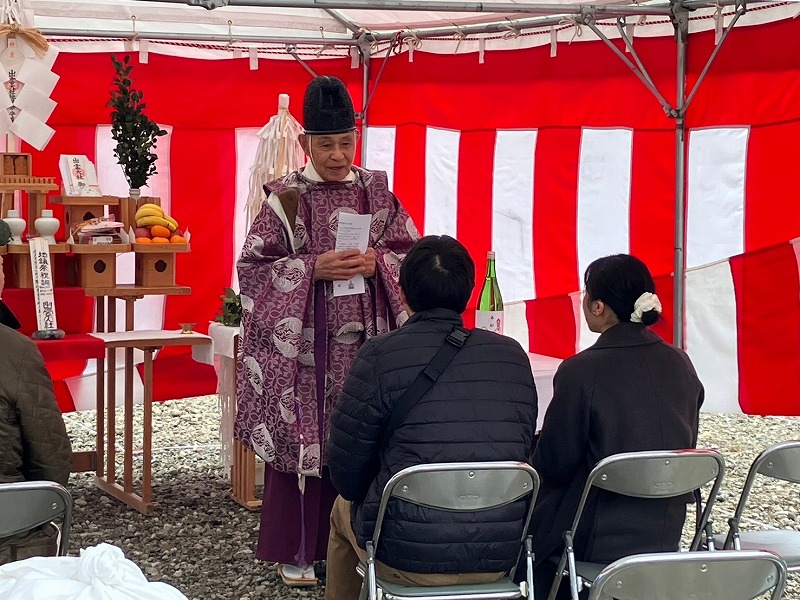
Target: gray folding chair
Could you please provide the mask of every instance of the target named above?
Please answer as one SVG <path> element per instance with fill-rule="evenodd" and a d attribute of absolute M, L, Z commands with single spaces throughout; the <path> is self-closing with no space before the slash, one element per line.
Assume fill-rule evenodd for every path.
<path fill-rule="evenodd" d="M 633 452 L 617 454 L 601 460 L 590 473 L 585 484 L 570 530 L 564 532 L 564 549 L 559 560 L 555 578 L 547 600 L 555 600 L 563 576 L 568 576 L 572 600 L 578 600 L 580 591 L 585 587 L 591 587 L 591 583 L 607 564 L 576 561 L 573 541 L 590 494 L 596 488 L 626 496 L 644 499 L 660 499 L 681 496 L 699 489 L 708 483 L 713 482 L 702 513 L 696 524 L 696 531 L 689 550 L 698 550 L 715 499 L 722 482 L 725 468 L 723 456 L 713 450 L 691 450 Z"/>
<path fill-rule="evenodd" d="M 61 517 L 62 522 L 58 556 L 66 556 L 71 527 L 73 502 L 70 494 L 64 487 L 57 483 L 45 481 L 24 482 L 0 484 L 0 537 L 6 537 L 27 531 Z"/>
<path fill-rule="evenodd" d="M 359 566 L 359 572 L 365 577 L 360 598 L 396 600 L 410 599 L 419 600 L 498 600 L 522 598 L 533 598 L 533 555 L 530 538 L 526 533 L 539 488 L 539 476 L 529 464 L 515 462 L 481 462 L 475 463 L 439 463 L 413 466 L 399 472 L 387 482 L 382 495 L 372 540 L 367 542 L 367 563 Z M 385 514 L 390 500 L 394 499 L 445 511 L 482 511 L 502 506 L 521 499 L 530 496 L 526 518 L 520 532 L 520 550 L 511 570 L 498 581 L 486 584 L 443 586 L 403 586 L 377 578 L 375 561 Z M 528 572 L 526 583 L 516 585 L 513 580 L 516 566 L 525 547 Z"/>
<path fill-rule="evenodd" d="M 740 531 L 741 520 L 744 509 L 757 475 L 761 475 L 793 483 L 800 483 L 800 441 L 790 441 L 775 445 L 765 450 L 754 460 L 744 484 L 734 516 L 729 521 L 729 530 L 727 536 L 715 536 L 715 541 L 724 549 L 749 550 L 767 550 L 779 555 L 786 563 L 790 572 L 800 571 L 800 531 L 792 530 Z"/>
<path fill-rule="evenodd" d="M 771 590 L 770 599 L 775 600 L 782 598 L 786 577 L 786 565 L 780 558 L 768 552 L 672 552 L 635 555 L 618 560 L 604 569 L 594 580 L 588 600 L 754 600 Z"/>

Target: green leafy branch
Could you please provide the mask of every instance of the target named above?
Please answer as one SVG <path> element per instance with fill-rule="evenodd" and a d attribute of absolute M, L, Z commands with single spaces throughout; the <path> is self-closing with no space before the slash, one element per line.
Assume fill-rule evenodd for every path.
<path fill-rule="evenodd" d="M 225 294 L 220 296 L 223 303 L 215 320 L 220 323 L 227 326 L 239 326 L 241 322 L 242 308 L 240 295 L 235 292 L 230 288 L 225 288 Z"/>
<path fill-rule="evenodd" d="M 117 60 L 116 55 L 111 56 L 116 73 L 113 83 L 115 87 L 111 92 L 107 107 L 111 107 L 112 135 L 117 143 L 114 153 L 122 167 L 130 187 L 137 189 L 145 186 L 150 176 L 157 174 L 156 166 L 157 154 L 152 151 L 156 148 L 157 138 L 167 133 L 143 113 L 146 105 L 143 101 L 143 92 L 133 89 L 130 76 L 133 68 L 130 64 L 130 56 L 125 56 L 122 61 Z"/>

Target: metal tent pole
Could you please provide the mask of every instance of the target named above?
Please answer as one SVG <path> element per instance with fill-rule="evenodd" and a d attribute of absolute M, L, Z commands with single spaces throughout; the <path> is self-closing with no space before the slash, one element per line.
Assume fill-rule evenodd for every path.
<path fill-rule="evenodd" d="M 367 145 L 367 133 L 368 119 L 367 115 L 370 98 L 369 82 L 370 80 L 370 45 L 364 38 L 360 39 L 359 49 L 363 62 L 362 73 L 363 77 L 362 90 L 362 105 L 361 122 L 362 126 L 361 145 L 361 165 L 366 167 Z"/>
<path fill-rule="evenodd" d="M 673 20 L 676 32 L 677 58 L 677 80 L 675 129 L 676 133 L 675 150 L 675 210 L 673 295 L 674 303 L 673 344 L 680 348 L 684 348 L 685 292 L 685 172 L 686 162 L 685 119 L 686 54 L 688 38 L 688 14 L 686 10 L 676 5 Z"/>

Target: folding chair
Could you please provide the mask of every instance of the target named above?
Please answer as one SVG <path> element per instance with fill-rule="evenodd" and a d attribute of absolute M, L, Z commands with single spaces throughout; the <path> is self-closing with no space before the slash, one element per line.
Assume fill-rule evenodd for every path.
<path fill-rule="evenodd" d="M 62 524 L 58 552 L 58 556 L 66 556 L 71 527 L 73 502 L 70 494 L 64 487 L 57 483 L 45 481 L 25 482 L 0 484 L 0 538 L 10 536 L 30 530 L 62 516 Z"/>
<path fill-rule="evenodd" d="M 751 466 L 733 517 L 729 521 L 729 530 L 727 536 L 715 536 L 715 541 L 725 549 L 748 550 L 767 550 L 779 555 L 786 563 L 790 572 L 800 571 L 800 531 L 790 530 L 740 531 L 741 518 L 757 474 L 793 483 L 800 483 L 800 441 L 791 441 L 778 444 L 765 450 L 756 458 Z"/>
<path fill-rule="evenodd" d="M 696 531 L 689 549 L 693 551 L 698 549 L 715 499 L 722 482 L 725 468 L 723 458 L 719 453 L 709 450 L 648 451 L 616 454 L 601 460 L 589 474 L 582 493 L 571 528 L 563 534 L 565 546 L 558 564 L 554 581 L 547 600 L 555 600 L 563 576 L 569 576 L 571 596 L 573 600 L 578 600 L 582 587 L 591 587 L 591 583 L 607 564 L 575 561 L 573 541 L 590 494 L 596 488 L 626 496 L 644 499 L 659 499 L 676 497 L 692 492 L 713 481 L 712 487 L 701 515 L 696 524 Z"/>
<path fill-rule="evenodd" d="M 768 552 L 672 552 L 634 555 L 616 561 L 604 569 L 593 582 L 588 600 L 698 600 L 754 600 L 771 590 L 770 599 L 775 600 L 782 598 L 786 577 L 786 565 L 780 558 Z"/>
<path fill-rule="evenodd" d="M 481 462 L 475 463 L 442 463 L 419 465 L 407 468 L 394 475 L 387 483 L 383 491 L 372 540 L 367 542 L 367 563 L 359 566 L 359 572 L 364 578 L 360 599 L 375 600 L 380 597 L 389 600 L 413 599 L 418 600 L 497 600 L 533 597 L 533 555 L 530 536 L 526 535 L 539 487 L 539 476 L 529 464 L 515 462 Z M 377 578 L 375 561 L 385 514 L 390 500 L 395 499 L 445 511 L 481 511 L 503 506 L 526 497 L 530 497 L 525 520 L 520 532 L 520 549 L 513 567 L 498 581 L 485 584 L 442 586 L 403 586 Z M 528 573 L 526 583 L 514 584 L 514 574 L 523 548 L 525 548 Z"/>

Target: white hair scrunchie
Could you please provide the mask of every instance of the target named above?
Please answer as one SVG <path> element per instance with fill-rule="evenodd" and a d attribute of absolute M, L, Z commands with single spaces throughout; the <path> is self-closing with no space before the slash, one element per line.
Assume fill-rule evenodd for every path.
<path fill-rule="evenodd" d="M 642 323 L 642 317 L 644 313 L 654 310 L 660 315 L 662 311 L 662 306 L 657 294 L 646 292 L 639 296 L 634 305 L 634 311 L 631 315 L 630 322 L 638 323 Z"/>

